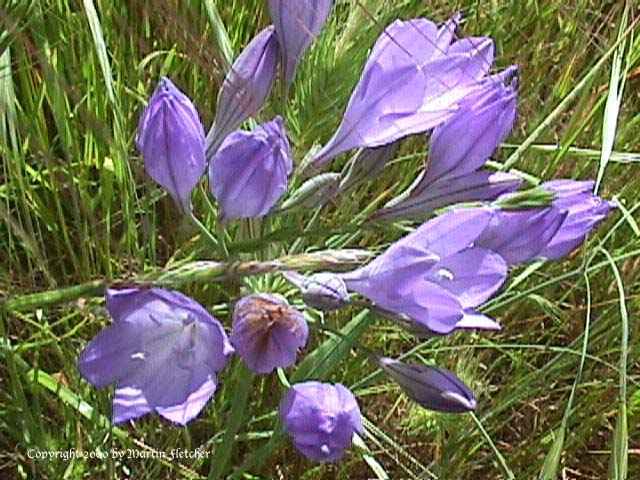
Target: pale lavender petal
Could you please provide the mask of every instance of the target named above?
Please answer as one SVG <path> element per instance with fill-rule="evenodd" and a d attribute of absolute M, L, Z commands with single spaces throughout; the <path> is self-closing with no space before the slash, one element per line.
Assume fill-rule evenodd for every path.
<path fill-rule="evenodd" d="M 274 23 L 279 45 L 284 80 L 285 84 L 290 84 L 294 77 L 298 66 L 304 54 L 320 31 L 325 23 L 332 7 L 332 0 L 269 0 L 268 4 L 270 13 Z"/>
<path fill-rule="evenodd" d="M 209 168 L 210 187 L 213 194 L 221 205 L 223 219 L 260 217 L 266 215 L 277 201 L 287 190 L 288 176 L 292 168 L 292 157 L 281 117 L 276 117 L 273 121 L 257 126 L 252 132 L 236 131 L 227 137 L 211 160 Z"/>
<path fill-rule="evenodd" d="M 112 409 L 112 420 L 114 424 L 120 423 L 140 417 L 153 411 L 148 405 L 144 396 L 140 390 L 130 387 L 116 388 L 113 400 Z"/>
<path fill-rule="evenodd" d="M 554 236 L 562 224 L 567 214 L 554 207 L 534 209 L 519 211 L 503 211 L 496 209 L 487 228 L 474 244 L 496 252 L 504 258 L 509 265 L 513 265 L 529 261 L 538 257 Z"/>
<path fill-rule="evenodd" d="M 184 425 L 196 417 L 200 413 L 214 393 L 217 387 L 215 374 L 198 387 L 194 386 L 192 391 L 183 403 L 167 407 L 156 406 L 156 411 L 165 418 L 177 424 Z"/>
<path fill-rule="evenodd" d="M 462 251 L 447 257 L 433 266 L 426 274 L 426 279 L 437 284 L 451 293 L 458 299 L 463 308 L 471 308 L 479 306 L 487 300 L 502 286 L 507 276 L 507 265 L 503 258 L 498 254 L 482 248 L 474 247 Z"/>

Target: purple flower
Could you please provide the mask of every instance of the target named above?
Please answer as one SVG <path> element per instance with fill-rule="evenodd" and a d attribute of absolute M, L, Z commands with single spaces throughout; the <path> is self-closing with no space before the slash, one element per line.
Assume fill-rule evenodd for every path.
<path fill-rule="evenodd" d="M 603 199 L 592 193 L 594 182 L 590 181 L 556 180 L 543 183 L 540 187 L 555 193 L 557 197 L 553 205 L 567 214 L 559 229 L 540 253 L 540 255 L 551 260 L 557 260 L 567 255 L 583 242 L 589 232 L 605 219 L 609 212 L 616 208 L 614 204 Z"/>
<path fill-rule="evenodd" d="M 267 214 L 278 199 L 287 191 L 287 178 L 292 169 L 292 160 L 289 145 L 281 118 L 277 117 L 273 120 L 258 126 L 251 132 L 238 130 L 227 137 L 211 160 L 209 167 L 210 190 L 221 205 L 221 211 L 223 219 L 260 217 Z"/>
<path fill-rule="evenodd" d="M 452 178 L 471 173 L 482 167 L 511 131 L 515 120 L 517 95 L 514 82 L 505 86 L 500 79 L 511 79 L 517 71 L 517 67 L 511 67 L 499 76 L 495 75 L 484 80 L 482 89 L 463 102 L 460 108 L 452 118 L 434 129 L 429 150 L 429 161 L 423 178 L 416 188 L 416 194 L 437 180 L 447 178 Z"/>
<path fill-rule="evenodd" d="M 522 182 L 516 175 L 478 170 L 506 137 L 512 128 L 516 111 L 516 92 L 513 84 L 507 86 L 502 82 L 512 78 L 518 68 L 512 67 L 504 72 L 484 79 L 482 88 L 470 95 L 460 103 L 460 108 L 449 120 L 435 128 L 432 135 L 427 168 L 409 189 L 390 202 L 375 217 L 379 219 L 425 219 L 435 210 L 455 203 L 492 200 L 505 193 L 516 190 Z"/>
<path fill-rule="evenodd" d="M 526 262 L 539 257 L 541 253 L 558 231 L 566 216 L 560 209 L 552 207 L 521 210 L 502 210 L 498 208 L 488 209 L 491 213 L 492 218 L 484 231 L 476 241 L 475 245 L 494 251 L 504 258 L 508 265 L 514 265 Z"/>
<path fill-rule="evenodd" d="M 593 181 L 557 180 L 543 183 L 540 188 L 556 194 L 556 198 L 549 207 L 520 210 L 503 210 L 499 208 L 491 208 L 492 218 L 487 227 L 475 244 L 499 253 L 511 265 L 519 264 L 543 257 L 552 260 L 556 260 L 568 254 L 583 242 L 589 232 L 604 219 L 615 206 L 592 193 Z M 507 199 L 512 196 L 508 194 L 503 197 Z"/>
<path fill-rule="evenodd" d="M 423 364 L 408 364 L 382 356 L 379 360 L 380 367 L 397 382 L 408 396 L 423 407 L 435 411 L 449 413 L 462 413 L 475 410 L 477 402 L 472 392 L 460 379 L 451 372 L 445 369 Z"/>
<path fill-rule="evenodd" d="M 269 96 L 276 76 L 279 51 L 274 26 L 269 26 L 256 35 L 252 41 L 248 44 L 235 61 L 225 79 L 219 94 L 214 125 L 207 137 L 207 156 L 213 155 L 228 134 L 238 127 L 241 123 L 259 111 Z"/>
<path fill-rule="evenodd" d="M 478 88 L 478 79 L 483 77 L 491 66 L 493 55 L 493 44 L 490 39 L 463 39 L 449 46 L 446 52 L 438 49 L 438 30 L 435 24 L 427 19 L 422 18 L 406 21 L 396 21 L 386 28 L 375 44 L 358 83 L 349 101 L 342 121 L 336 133 L 317 154 L 309 167 L 318 169 L 340 154 L 356 147 L 375 147 L 387 144 L 406 136 L 426 131 L 448 120 L 459 107 L 459 102 Z M 440 41 L 444 42 L 441 30 Z"/>
<path fill-rule="evenodd" d="M 298 66 L 305 52 L 309 47 L 322 28 L 330 12 L 332 4 L 332 0 L 269 0 L 268 5 L 274 23 L 280 49 L 282 70 L 285 84 L 289 85 L 293 80 Z"/>
<path fill-rule="evenodd" d="M 335 385 L 313 381 L 293 385 L 287 393 L 280 406 L 280 417 L 286 432 L 292 437 L 295 447 L 308 458 L 315 461 L 324 462 L 336 461 L 342 457 L 345 451 L 351 444 L 354 433 L 362 434 L 363 430 L 360 411 L 355 397 L 347 388 L 340 384 Z"/>
<path fill-rule="evenodd" d="M 117 386 L 113 404 L 113 422 L 118 423 L 155 411 L 169 420 L 184 425 L 198 415 L 214 392 L 217 384 L 216 374 L 223 369 L 233 350 L 220 323 L 195 301 L 178 292 L 159 289 L 142 290 L 130 289 L 126 290 L 108 290 L 106 296 L 108 310 L 115 322 L 97 335 L 85 348 L 78 361 L 79 372 L 96 387 Z"/>
<path fill-rule="evenodd" d="M 231 341 L 236 351 L 253 371 L 257 373 L 269 373 L 278 368 L 285 368 L 294 364 L 297 356 L 298 350 L 306 345 L 308 336 L 308 327 L 304 316 L 285 301 L 271 295 L 263 294 L 256 294 L 244 297 L 237 302 L 234 309 Z"/>
<path fill-rule="evenodd" d="M 140 119 L 136 140 L 136 145 L 144 160 L 145 170 L 155 181 L 167 190 L 182 213 L 188 213 L 191 208 L 191 193 L 201 178 L 205 170 L 204 130 L 195 107 L 189 98 L 184 94 L 167 78 L 163 77 L 160 81 Z"/>
<path fill-rule="evenodd" d="M 425 223 L 414 232 L 397 241 L 368 265 L 342 275 L 348 288 L 372 300 L 379 307 L 394 313 L 406 315 L 419 325 L 437 333 L 447 333 L 458 328 L 500 328 L 495 322 L 474 310 L 494 294 L 506 279 L 507 269 L 505 261 L 497 254 L 485 248 L 478 247 L 473 244 L 486 228 L 491 218 L 491 211 L 478 209 L 450 211 Z"/>

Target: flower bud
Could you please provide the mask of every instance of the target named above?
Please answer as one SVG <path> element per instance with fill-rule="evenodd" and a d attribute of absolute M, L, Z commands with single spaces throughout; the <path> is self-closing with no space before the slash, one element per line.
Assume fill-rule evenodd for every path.
<path fill-rule="evenodd" d="M 292 159 L 288 142 L 281 117 L 277 117 L 273 120 L 258 126 L 251 132 L 238 130 L 227 137 L 211 160 L 209 168 L 210 187 L 213 195 L 221 203 L 221 216 L 223 220 L 234 218 L 251 218 L 265 216 L 287 189 L 288 176 L 292 169 Z"/>
<path fill-rule="evenodd" d="M 285 301 L 272 295 L 264 294 L 255 294 L 241 298 L 236 304 L 233 313 L 231 342 L 237 352 L 254 372 L 265 374 L 270 373 L 277 368 L 284 368 L 293 365 L 296 359 L 298 350 L 306 345 L 308 336 L 308 326 L 304 316 Z"/>
<path fill-rule="evenodd" d="M 213 155 L 229 133 L 235 129 L 244 121 L 259 111 L 269 96 L 276 76 L 278 59 L 278 44 L 273 25 L 260 32 L 244 49 L 233 64 L 224 81 L 218 97 L 216 116 L 214 124 L 207 137 L 207 157 Z"/>
<path fill-rule="evenodd" d="M 303 299 L 307 306 L 323 311 L 330 311 L 339 309 L 349 303 L 349 296 L 345 282 L 339 275 L 329 272 L 321 272 L 307 277 L 294 272 L 284 272 L 285 278 L 297 287 L 301 291 Z"/>
<path fill-rule="evenodd" d="M 180 211 L 184 214 L 191 210 L 191 193 L 201 178 L 205 170 L 204 131 L 197 110 L 189 98 L 184 94 L 167 78 L 162 77 L 141 117 L 138 127 L 136 145 L 144 160 L 144 167 L 148 174 L 170 194 Z"/>
<path fill-rule="evenodd" d="M 568 254 L 584 241 L 588 233 L 606 218 L 611 211 L 616 208 L 614 204 L 603 199 L 591 192 L 594 181 L 555 180 L 543 183 L 540 188 L 555 193 L 556 199 L 552 204 L 557 208 L 566 213 L 566 217 L 557 232 L 539 255 L 552 260 L 557 260 Z"/>
<path fill-rule="evenodd" d="M 395 154 L 398 144 L 395 142 L 381 147 L 360 149 L 350 160 L 345 166 L 341 174 L 340 189 L 343 192 L 347 192 L 362 183 L 377 177 L 382 171 Z"/>
<path fill-rule="evenodd" d="M 351 445 L 354 433 L 362 434 L 363 430 L 360 410 L 353 393 L 341 384 L 334 385 L 312 381 L 292 385 L 280 405 L 280 417 L 286 432 L 292 437 L 295 447 L 309 459 L 320 462 L 327 462 L 339 460 L 343 455 L 345 450 Z"/>
<path fill-rule="evenodd" d="M 445 369 L 421 364 L 409 364 L 381 356 L 379 360 L 380 367 L 399 384 L 404 393 L 423 407 L 435 411 L 449 413 L 462 413 L 475 410 L 477 402 L 472 392 L 460 379 L 451 372 Z"/>
<path fill-rule="evenodd" d="M 280 213 L 304 210 L 310 210 L 336 199 L 339 191 L 340 174 L 334 173 L 325 173 L 313 177 L 307 180 L 286 200 L 282 204 L 274 213 Z"/>
<path fill-rule="evenodd" d="M 269 0 L 268 5 L 274 23 L 280 49 L 281 60 L 284 82 L 287 86 L 292 82 L 299 64 L 305 52 L 323 27 L 330 12 L 332 4 L 332 0 Z"/>

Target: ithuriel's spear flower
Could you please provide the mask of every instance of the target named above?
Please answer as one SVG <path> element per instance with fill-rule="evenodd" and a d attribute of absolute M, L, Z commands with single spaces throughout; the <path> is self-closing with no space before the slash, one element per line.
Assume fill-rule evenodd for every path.
<path fill-rule="evenodd" d="M 558 231 L 541 252 L 540 255 L 551 260 L 557 260 L 567 255 L 583 242 L 589 232 L 605 219 L 608 214 L 617 207 L 611 202 L 607 201 L 592 193 L 594 181 L 555 180 L 543 183 L 539 186 L 556 194 L 556 198 L 553 205 L 567 214 Z"/>
<path fill-rule="evenodd" d="M 383 370 L 393 378 L 407 395 L 423 407 L 435 411 L 449 413 L 462 413 L 475 410 L 477 402 L 471 390 L 456 376 L 451 372 L 445 369 L 423 364 L 409 364 L 381 356 L 379 363 Z"/>
<path fill-rule="evenodd" d="M 269 26 L 263 30 L 248 44 L 235 61 L 225 79 L 218 97 L 216 116 L 213 127 L 207 136 L 207 156 L 213 155 L 227 135 L 235 129 L 244 121 L 259 111 L 270 95 L 277 74 L 278 56 L 278 44 L 273 26 Z"/>
<path fill-rule="evenodd" d="M 383 31 L 373 48 L 360 79 L 353 92 L 338 130 L 325 146 L 318 152 L 308 168 L 318 169 L 340 154 L 356 147 L 378 147 L 392 142 L 406 136 L 427 131 L 447 120 L 455 113 L 461 100 L 478 88 L 478 80 L 485 75 L 493 59 L 493 42 L 489 39 L 464 39 L 450 45 L 446 51 L 438 48 L 438 29 L 434 23 L 424 18 L 405 21 L 395 21 Z M 441 31 L 440 43 L 445 44 Z"/>
<path fill-rule="evenodd" d="M 492 208 L 492 218 L 485 230 L 476 241 L 476 245 L 490 249 L 498 253 L 511 265 L 527 262 L 537 258 L 546 258 L 550 260 L 557 260 L 567 255 L 583 242 L 589 232 L 605 219 L 609 212 L 615 208 L 613 204 L 592 193 L 593 181 L 556 180 L 542 183 L 538 188 L 554 193 L 556 197 L 549 207 L 524 210 L 503 210 L 499 208 Z M 513 195 L 507 194 L 500 198 L 509 199 Z"/>
<path fill-rule="evenodd" d="M 516 175 L 479 170 L 504 140 L 512 129 L 516 113 L 516 82 L 513 78 L 518 67 L 511 67 L 503 72 L 484 79 L 481 88 L 462 101 L 459 110 L 448 120 L 435 128 L 432 135 L 427 168 L 409 189 L 387 204 L 375 217 L 381 219 L 405 218 L 425 219 L 435 210 L 455 203 L 492 200 L 505 193 L 516 190 L 522 182 Z"/>
<path fill-rule="evenodd" d="M 189 98 L 184 94 L 167 78 L 162 77 L 141 117 L 138 127 L 136 145 L 144 160 L 145 170 L 155 181 L 165 188 L 184 215 L 191 210 L 191 193 L 204 173 L 205 169 L 204 132 L 197 110 Z"/>
<path fill-rule="evenodd" d="M 363 434 L 363 430 L 360 410 L 353 394 L 347 388 L 340 384 L 335 385 L 313 381 L 293 385 L 287 393 L 280 406 L 280 417 L 286 432 L 292 437 L 295 447 L 309 459 L 320 462 L 327 462 L 339 460 L 343 456 L 344 452 L 352 443 L 353 433 Z"/>
<path fill-rule="evenodd" d="M 349 289 L 359 293 L 376 303 L 378 307 L 394 313 L 406 315 L 419 326 L 425 327 L 433 332 L 443 334 L 459 328 L 499 328 L 495 321 L 476 312 L 475 308 L 481 305 L 497 291 L 507 277 L 507 264 L 497 253 L 473 244 L 486 228 L 491 218 L 491 212 L 477 209 L 451 211 L 425 223 L 414 232 L 400 239 L 370 263 L 356 270 L 342 275 Z"/>
<path fill-rule="evenodd" d="M 153 411 L 182 426 L 198 415 L 214 392 L 217 384 L 216 374 L 223 369 L 233 350 L 220 323 L 198 303 L 178 292 L 159 289 L 141 290 L 129 289 L 125 290 L 108 290 L 106 296 L 108 310 L 115 322 L 97 335 L 85 348 L 77 362 L 81 375 L 97 387 L 116 386 L 113 408 L 113 423 L 129 420 Z"/>
<path fill-rule="evenodd" d="M 233 314 L 233 321 L 231 341 L 237 352 L 254 372 L 263 374 L 270 373 L 277 368 L 285 368 L 294 364 L 299 350 L 306 345 L 308 337 L 308 326 L 303 315 L 284 300 L 272 295 L 262 294 L 254 294 L 241 299 L 236 303 Z"/>
<path fill-rule="evenodd" d="M 251 132 L 238 130 L 227 137 L 211 160 L 209 167 L 210 188 L 215 198 L 220 202 L 223 219 L 260 217 L 266 215 L 281 196 L 286 192 L 288 177 L 292 169 L 292 161 L 290 148 L 281 117 L 277 117 L 273 120 L 258 126 Z"/>
<path fill-rule="evenodd" d="M 287 86 L 293 81 L 297 68 L 305 52 L 323 27 L 330 12 L 332 4 L 332 0 L 269 0 L 268 4 L 270 13 L 273 20 L 280 48 L 281 66 L 283 73 L 284 82 Z"/>

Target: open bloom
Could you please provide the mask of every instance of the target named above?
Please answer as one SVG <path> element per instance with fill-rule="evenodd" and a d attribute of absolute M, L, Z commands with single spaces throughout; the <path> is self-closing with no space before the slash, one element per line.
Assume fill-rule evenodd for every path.
<path fill-rule="evenodd" d="M 443 30 L 439 31 L 436 25 L 428 19 L 421 18 L 406 21 L 396 20 L 383 31 L 373 48 L 360 79 L 351 96 L 341 123 L 333 137 L 317 154 L 309 167 L 318 169 L 340 154 L 353 148 L 382 146 L 409 135 L 427 131 L 447 120 L 458 110 L 460 101 L 478 88 L 478 80 L 483 77 L 491 66 L 493 58 L 493 42 L 487 38 L 468 38 L 446 45 L 452 37 Z"/>
<path fill-rule="evenodd" d="M 306 345 L 308 337 L 308 327 L 304 316 L 297 310 L 289 305 L 286 301 L 272 295 L 262 294 L 254 294 L 241 299 L 236 303 L 233 314 L 233 324 L 231 341 L 236 351 L 253 371 L 257 373 L 270 373 L 277 368 L 289 367 L 294 364 L 297 356 L 298 350 Z"/>
<path fill-rule="evenodd" d="M 235 61 L 225 79 L 218 97 L 217 108 L 214 124 L 207 137 L 207 156 L 213 155 L 227 135 L 235 129 L 244 121 L 259 111 L 270 95 L 276 77 L 279 53 L 278 44 L 273 26 L 269 26 L 256 35 L 252 41 L 248 44 Z"/>
<path fill-rule="evenodd" d="M 458 328 L 499 328 L 495 321 L 476 312 L 475 308 L 481 305 L 497 291 L 507 277 L 507 265 L 501 256 L 494 252 L 474 245 L 475 241 L 486 228 L 491 218 L 491 212 L 479 209 L 451 210 L 425 223 L 414 232 L 397 241 L 370 263 L 356 270 L 343 274 L 347 287 L 375 302 L 378 307 L 394 313 L 406 315 L 417 324 L 436 333 L 447 333 Z"/>
<path fill-rule="evenodd" d="M 445 369 L 433 366 L 421 364 L 408 364 L 382 356 L 379 361 L 381 367 L 386 372 L 399 384 L 404 392 L 412 399 L 425 408 L 436 411 L 450 413 L 462 413 L 475 410 L 477 402 L 471 390 L 456 376 L 451 372 Z"/>
<path fill-rule="evenodd" d="M 281 117 L 277 117 L 273 120 L 258 126 L 251 132 L 238 130 L 227 137 L 211 160 L 209 168 L 210 187 L 213 194 L 220 203 L 223 219 L 260 217 L 267 214 L 279 198 L 286 192 L 288 177 L 292 169 L 292 161 L 290 149 Z"/>
<path fill-rule="evenodd" d="M 297 449 L 311 460 L 322 462 L 328 462 L 340 459 L 351 444 L 354 433 L 362 434 L 363 430 L 360 411 L 355 397 L 347 388 L 340 384 L 335 385 L 313 381 L 293 385 L 287 393 L 280 406 L 280 416 L 285 430 L 292 438 Z"/>
<path fill-rule="evenodd" d="M 107 290 L 107 308 L 115 322 L 97 335 L 85 348 L 77 362 L 81 375 L 97 387 L 116 386 L 113 408 L 113 421 L 116 423 L 132 419 L 153 411 L 172 421 L 183 425 L 198 415 L 214 392 L 217 384 L 216 374 L 223 369 L 233 350 L 220 323 L 198 303 L 178 292 L 159 289 L 141 290 Z"/>
<path fill-rule="evenodd" d="M 332 0 L 269 0 L 268 5 L 274 24 L 279 46 L 284 81 L 287 85 L 292 82 L 299 64 L 305 52 L 323 27 L 330 12 L 332 4 Z"/>
<path fill-rule="evenodd" d="M 154 180 L 167 190 L 180 210 L 186 214 L 191 208 L 190 195 L 204 173 L 205 169 L 204 132 L 197 110 L 189 98 L 184 94 L 167 78 L 162 77 L 140 119 L 136 140 L 137 147 L 143 157 L 145 169 Z"/>

